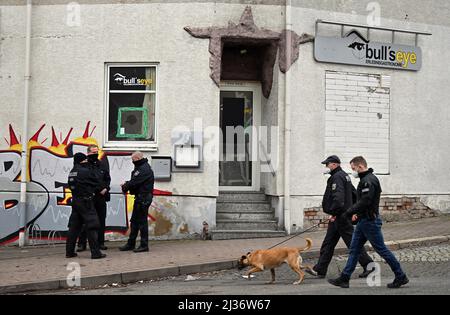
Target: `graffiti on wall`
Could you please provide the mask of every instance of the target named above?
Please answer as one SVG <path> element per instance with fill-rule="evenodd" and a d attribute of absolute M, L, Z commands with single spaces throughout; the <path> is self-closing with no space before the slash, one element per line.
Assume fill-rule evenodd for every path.
<path fill-rule="evenodd" d="M 47 147 L 43 145 L 48 139 L 40 141 L 41 133 L 47 125 L 43 124 L 26 145 L 28 154 L 27 169 L 27 200 L 25 208 L 26 226 L 38 228 L 41 236 L 58 235 L 64 236 L 67 231 L 68 222 L 71 212 L 71 194 L 67 184 L 68 175 L 73 166 L 73 155 L 79 152 L 85 153 L 88 146 L 93 144 L 98 145 L 97 140 L 92 137 L 95 127 L 90 131 L 90 122 L 88 122 L 83 136 L 70 140 L 73 129 L 72 127 L 63 140 L 61 133 L 58 137 L 53 127 L 51 129 L 51 144 Z M 9 148 L 0 151 L 0 245 L 17 240 L 20 230 L 25 227 L 20 226 L 22 212 L 19 208 L 21 172 L 21 160 L 22 144 L 11 125 L 9 125 L 9 140 L 5 138 Z M 105 152 L 100 150 L 100 159 L 108 159 L 112 179 L 111 186 L 111 200 L 108 204 L 107 221 L 107 231 L 124 233 L 128 232 L 128 218 L 132 209 L 134 200 L 132 196 L 122 194 L 120 184 L 128 180 L 133 169 L 129 152 Z M 155 223 L 158 219 L 160 206 L 154 204 L 149 220 Z M 154 190 L 155 196 L 171 196 L 170 192 Z"/>

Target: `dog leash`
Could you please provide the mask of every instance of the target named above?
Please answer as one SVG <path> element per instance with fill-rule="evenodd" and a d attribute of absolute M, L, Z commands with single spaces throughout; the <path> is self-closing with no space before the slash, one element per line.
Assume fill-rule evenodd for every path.
<path fill-rule="evenodd" d="M 331 219 L 328 219 L 324 221 L 320 220 L 320 221 L 318 224 L 311 227 L 301 232 L 297 233 L 293 236 L 267 249 L 269 250 L 274 248 L 291 240 L 314 229 L 319 227 L 321 224 L 325 224 L 331 221 Z"/>

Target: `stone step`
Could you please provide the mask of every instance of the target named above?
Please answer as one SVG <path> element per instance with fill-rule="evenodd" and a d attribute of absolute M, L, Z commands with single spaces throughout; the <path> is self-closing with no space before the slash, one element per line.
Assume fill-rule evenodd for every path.
<path fill-rule="evenodd" d="M 216 221 L 216 229 L 219 230 L 252 230 L 250 231 L 257 230 L 271 230 L 276 231 L 278 227 L 277 220 L 225 220 L 221 219 Z"/>
<path fill-rule="evenodd" d="M 226 212 L 233 211 L 243 212 L 254 211 L 270 211 L 272 210 L 271 205 L 267 202 L 251 202 L 244 201 L 240 202 L 221 202 L 217 203 L 217 212 L 219 213 L 223 211 L 228 211 Z"/>
<path fill-rule="evenodd" d="M 258 201 L 260 202 L 267 201 L 267 197 L 264 193 L 258 192 L 221 192 L 217 198 L 217 202 L 232 202 L 237 201 L 235 202 L 244 201 Z"/>
<path fill-rule="evenodd" d="M 287 234 L 283 231 L 259 230 L 255 230 L 251 231 L 247 230 L 215 230 L 211 232 L 212 240 L 219 240 L 242 239 L 266 238 L 284 237 Z"/>
<path fill-rule="evenodd" d="M 249 211 L 245 212 L 233 211 L 222 211 L 216 213 L 216 220 L 272 220 L 276 217 L 275 216 L 273 211 Z"/>

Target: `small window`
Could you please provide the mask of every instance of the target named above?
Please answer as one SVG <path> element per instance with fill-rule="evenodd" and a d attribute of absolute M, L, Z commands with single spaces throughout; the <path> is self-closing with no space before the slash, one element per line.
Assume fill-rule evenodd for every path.
<path fill-rule="evenodd" d="M 106 116 L 106 147 L 149 147 L 156 148 L 156 121 L 157 99 L 157 65 L 108 64 L 106 69 L 107 73 L 107 105 Z"/>

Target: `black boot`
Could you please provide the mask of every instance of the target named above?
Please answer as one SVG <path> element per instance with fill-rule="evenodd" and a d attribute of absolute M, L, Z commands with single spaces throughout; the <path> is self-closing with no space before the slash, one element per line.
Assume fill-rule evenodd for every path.
<path fill-rule="evenodd" d="M 371 273 L 375 271 L 375 268 L 369 269 L 367 269 L 365 268 L 363 273 L 359 275 L 359 278 L 367 278 Z"/>
<path fill-rule="evenodd" d="M 387 287 L 391 289 L 397 289 L 409 283 L 409 280 L 406 275 L 401 278 L 396 278 L 393 282 L 393 283 L 388 284 Z"/>
<path fill-rule="evenodd" d="M 128 238 L 127 244 L 119 248 L 120 251 L 132 251 L 135 249 L 136 245 L 136 241 L 139 231 L 139 226 L 132 218 L 131 225 L 129 239 Z"/>
<path fill-rule="evenodd" d="M 140 253 L 149 252 L 149 248 L 148 247 L 144 247 L 140 246 L 140 247 L 134 250 L 133 252 L 136 253 Z"/>
<path fill-rule="evenodd" d="M 108 256 L 105 254 L 100 253 L 96 254 L 93 254 L 91 257 L 91 259 L 96 260 L 105 258 Z"/>
<path fill-rule="evenodd" d="M 66 255 L 66 259 L 67 257 L 68 259 L 77 257 L 79 256 L 75 253 L 67 253 Z"/>
<path fill-rule="evenodd" d="M 329 279 L 328 282 L 333 285 L 342 288 L 349 288 L 349 278 L 343 275 L 342 274 L 339 278 L 335 279 Z"/>

